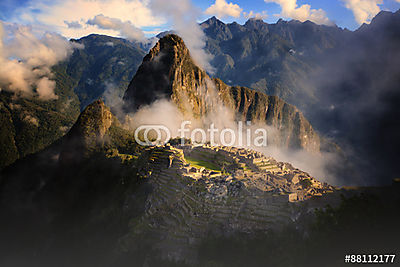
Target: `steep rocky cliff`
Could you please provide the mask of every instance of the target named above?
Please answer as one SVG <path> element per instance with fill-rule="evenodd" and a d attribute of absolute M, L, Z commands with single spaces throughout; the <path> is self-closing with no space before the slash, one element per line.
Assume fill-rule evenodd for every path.
<path fill-rule="evenodd" d="M 236 86 L 232 87 L 227 85 L 219 79 L 212 78 L 203 70 L 196 65 L 183 41 L 179 36 L 171 34 L 162 38 L 144 59 L 142 64 L 130 84 L 125 94 L 124 98 L 128 104 L 126 108 L 131 111 L 135 111 L 143 105 L 149 104 L 160 98 L 170 98 L 184 114 L 189 113 L 199 117 L 207 114 L 216 105 L 222 104 L 236 112 L 239 119 L 264 123 L 277 129 L 279 133 L 276 143 L 280 146 L 288 148 L 303 149 L 315 152 L 320 150 L 320 138 L 311 125 L 298 109 L 275 96 L 271 96 L 243 87 Z"/>
<path fill-rule="evenodd" d="M 77 121 L 66 136 L 62 140 L 62 147 L 60 155 L 60 161 L 65 163 L 78 161 L 81 157 L 86 157 L 95 152 L 104 149 L 104 147 L 108 145 L 118 147 L 119 142 L 125 142 L 130 140 L 130 134 L 122 128 L 117 118 L 113 115 L 108 107 L 100 100 L 98 100 L 86 107 L 79 117 Z"/>

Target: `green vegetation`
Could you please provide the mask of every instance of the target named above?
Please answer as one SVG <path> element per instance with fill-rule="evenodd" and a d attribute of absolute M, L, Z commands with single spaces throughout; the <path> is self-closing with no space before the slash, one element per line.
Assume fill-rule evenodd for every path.
<path fill-rule="evenodd" d="M 72 80 L 76 82 L 75 92 L 79 98 L 82 109 L 95 100 L 102 97 L 104 93 L 108 88 L 112 89 L 114 95 L 122 95 L 137 70 L 143 59 L 145 52 L 139 45 L 120 38 L 116 38 L 102 35 L 93 34 L 75 41 L 85 46 L 84 49 L 76 50 L 66 63 L 66 73 Z"/>
<path fill-rule="evenodd" d="M 56 86 L 55 91 L 59 99 L 48 101 L 43 101 L 35 97 L 29 98 L 18 97 L 9 92 L 3 91 L 0 92 L 0 120 L 2 125 L 0 139 L 0 169 L 12 163 L 16 160 L 44 149 L 51 144 L 63 136 L 70 128 L 76 120 L 79 114 L 79 101 L 73 90 L 73 84 L 68 77 L 63 75 L 63 68 L 59 65 L 56 69 L 54 78 L 56 82 Z"/>
<path fill-rule="evenodd" d="M 55 92 L 59 99 L 50 101 L 42 101 L 36 98 L 18 98 L 3 90 L 0 94 L 0 120 L 2 127 L 0 137 L 0 169 L 11 164 L 16 160 L 44 149 L 61 137 L 70 129 L 78 117 L 80 111 L 95 100 L 102 97 L 107 88 L 112 88 L 115 94 L 120 95 L 125 90 L 145 55 L 143 48 L 136 44 L 119 38 L 97 35 L 92 35 L 74 41 L 84 45 L 84 49 L 76 49 L 73 54 L 68 60 L 57 65 L 52 68 L 56 85 Z"/>
<path fill-rule="evenodd" d="M 14 129 L 11 115 L 7 108 L 0 101 L 0 123 L 1 127 L 0 136 L 0 168 L 4 166 L 8 165 L 15 161 L 18 157 L 18 151 L 15 142 L 15 129 Z"/>
<path fill-rule="evenodd" d="M 201 160 L 200 159 L 188 156 L 185 156 L 186 161 L 192 165 L 197 168 L 204 168 L 212 171 L 221 172 L 221 168 L 217 165 L 216 164 L 209 161 Z"/>

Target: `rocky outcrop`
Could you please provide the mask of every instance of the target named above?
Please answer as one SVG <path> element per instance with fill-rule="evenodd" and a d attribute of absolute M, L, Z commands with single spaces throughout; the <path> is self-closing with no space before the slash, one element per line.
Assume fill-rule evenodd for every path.
<path fill-rule="evenodd" d="M 128 133 L 121 126 L 117 118 L 113 115 L 108 107 L 101 100 L 97 100 L 86 108 L 81 114 L 76 122 L 69 132 L 64 138 L 62 148 L 60 155 L 60 161 L 63 162 L 77 161 L 83 157 L 87 157 L 92 153 L 103 148 L 108 144 L 117 144 L 123 134 L 127 135 Z"/>
<path fill-rule="evenodd" d="M 149 104 L 160 98 L 164 97 L 173 99 L 180 109 L 183 111 L 187 110 L 185 103 L 188 100 L 191 105 L 192 111 L 196 114 L 202 114 L 203 99 L 199 99 L 196 95 L 200 88 L 206 87 L 205 80 L 208 76 L 205 72 L 195 65 L 190 55 L 189 51 L 180 37 L 176 35 L 167 35 L 158 42 L 150 51 L 143 61 L 127 90 L 124 97 L 129 102 L 128 110 L 137 110 L 140 106 Z"/>
<path fill-rule="evenodd" d="M 126 108 L 131 111 L 135 111 L 143 105 L 147 105 L 160 98 L 170 98 L 184 114 L 189 113 L 196 117 L 204 116 L 217 105 L 224 105 L 238 113 L 238 119 L 264 123 L 277 129 L 279 134 L 274 143 L 287 148 L 302 149 L 315 152 L 320 151 L 320 138 L 307 120 L 297 108 L 274 96 L 270 96 L 244 87 L 229 86 L 217 78 L 213 79 L 203 70 L 196 65 L 183 41 L 179 36 L 171 34 L 162 38 L 149 52 L 129 86 L 124 97 L 127 104 Z"/>

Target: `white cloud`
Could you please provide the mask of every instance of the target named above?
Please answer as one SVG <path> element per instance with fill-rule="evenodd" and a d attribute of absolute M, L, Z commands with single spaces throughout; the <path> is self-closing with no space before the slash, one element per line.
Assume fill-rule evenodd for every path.
<path fill-rule="evenodd" d="M 74 21 L 68 22 L 70 21 L 64 21 L 64 22 L 68 27 L 69 28 L 73 28 L 78 29 L 82 28 L 82 23 L 81 25 L 79 21 Z"/>
<path fill-rule="evenodd" d="M 10 91 L 19 96 L 28 97 L 37 96 L 43 100 L 57 99 L 57 97 L 54 92 L 56 82 L 51 80 L 52 76 L 51 67 L 71 55 L 75 46 L 63 37 L 57 34 L 51 33 L 45 33 L 40 39 L 33 34 L 31 27 L 14 24 L 9 24 L 5 25 L 0 21 L 0 90 Z M 8 31 L 4 31 L 4 25 Z"/>
<path fill-rule="evenodd" d="M 101 29 L 95 25 L 87 25 L 86 22 L 97 15 L 102 14 L 107 17 L 112 18 L 117 18 L 124 22 L 128 22 L 138 28 L 158 26 L 166 23 L 162 18 L 154 16 L 148 6 L 148 0 L 100 0 L 96 1 L 90 0 L 56 0 L 50 3 L 46 0 L 32 0 L 27 4 L 16 11 L 16 15 L 13 20 L 18 22 L 40 24 L 69 38 L 79 38 L 88 34 L 95 33 L 118 36 L 121 32 L 111 29 Z M 82 24 L 83 28 L 70 27 L 66 23 L 75 22 Z M 34 10 L 40 10 L 39 13 Z"/>
<path fill-rule="evenodd" d="M 200 16 L 201 12 L 200 10 L 193 6 L 191 0 L 176 0 L 172 1 L 158 0 L 152 0 L 150 7 L 154 13 L 163 16 L 169 20 L 172 25 L 173 30 L 177 32 L 180 37 L 182 37 L 185 43 L 188 48 L 193 59 L 197 64 L 208 72 L 213 73 L 214 69 L 209 62 L 213 57 L 204 50 L 206 37 L 196 19 Z"/>
<path fill-rule="evenodd" d="M 56 99 L 58 98 L 55 94 L 54 90 L 56 86 L 56 82 L 53 80 L 51 80 L 47 77 L 43 77 L 36 81 L 36 89 L 37 93 L 41 99 L 46 100 Z"/>
<path fill-rule="evenodd" d="M 233 17 L 237 18 L 240 17 L 242 10 L 243 10 L 239 5 L 231 3 L 228 3 L 224 0 L 216 0 L 215 3 L 208 8 L 206 9 L 205 14 L 218 16 L 216 17 L 220 18 L 229 17 Z"/>
<path fill-rule="evenodd" d="M 282 10 L 280 16 L 287 17 L 285 18 L 290 18 L 304 22 L 304 21 L 309 20 L 318 24 L 330 25 L 333 24 L 329 19 L 325 11 L 321 9 L 311 9 L 310 5 L 306 4 L 299 6 L 297 4 L 297 0 L 263 0 L 267 3 L 275 3 L 280 5 Z"/>
<path fill-rule="evenodd" d="M 383 5 L 383 0 L 341 0 L 345 3 L 345 7 L 349 9 L 353 12 L 355 19 L 358 24 L 369 23 L 374 16 L 381 11 L 379 5 Z M 400 2 L 400 0 L 397 0 L 397 2 Z"/>
<path fill-rule="evenodd" d="M 118 31 L 119 32 L 121 36 L 125 37 L 130 40 L 138 41 L 142 41 L 146 39 L 145 38 L 143 31 L 138 28 L 134 26 L 131 22 L 127 21 L 124 22 L 118 19 L 105 16 L 101 14 L 99 14 L 94 17 L 94 18 L 87 21 L 88 26 L 89 25 L 95 25 L 101 29 L 112 30 Z"/>
<path fill-rule="evenodd" d="M 249 19 L 251 18 L 260 19 L 262 20 L 267 18 L 268 16 L 266 12 L 267 11 L 263 11 L 260 13 L 256 13 L 253 11 L 249 11 L 251 12 L 246 13 L 248 12 L 243 12 L 243 14 L 244 18 Z"/>

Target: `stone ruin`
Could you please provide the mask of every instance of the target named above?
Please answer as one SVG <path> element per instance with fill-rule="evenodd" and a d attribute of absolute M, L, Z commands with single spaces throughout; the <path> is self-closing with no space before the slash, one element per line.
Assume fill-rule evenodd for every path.
<path fill-rule="evenodd" d="M 223 198 L 229 196 L 228 191 L 235 195 L 239 195 L 238 191 L 228 189 L 232 183 L 241 184 L 250 191 L 268 192 L 286 196 L 288 202 L 302 201 L 317 196 L 332 192 L 334 188 L 313 178 L 307 173 L 295 168 L 289 163 L 278 162 L 272 158 L 264 156 L 262 153 L 247 149 L 242 148 L 204 145 L 203 146 L 181 145 L 182 146 L 168 147 L 175 149 L 181 153 L 184 161 L 185 156 L 196 156 L 219 165 L 223 171 L 218 172 L 204 168 L 197 168 L 186 162 L 180 170 L 184 176 L 197 181 L 201 180 L 206 183 L 206 187 L 211 198 Z"/>

